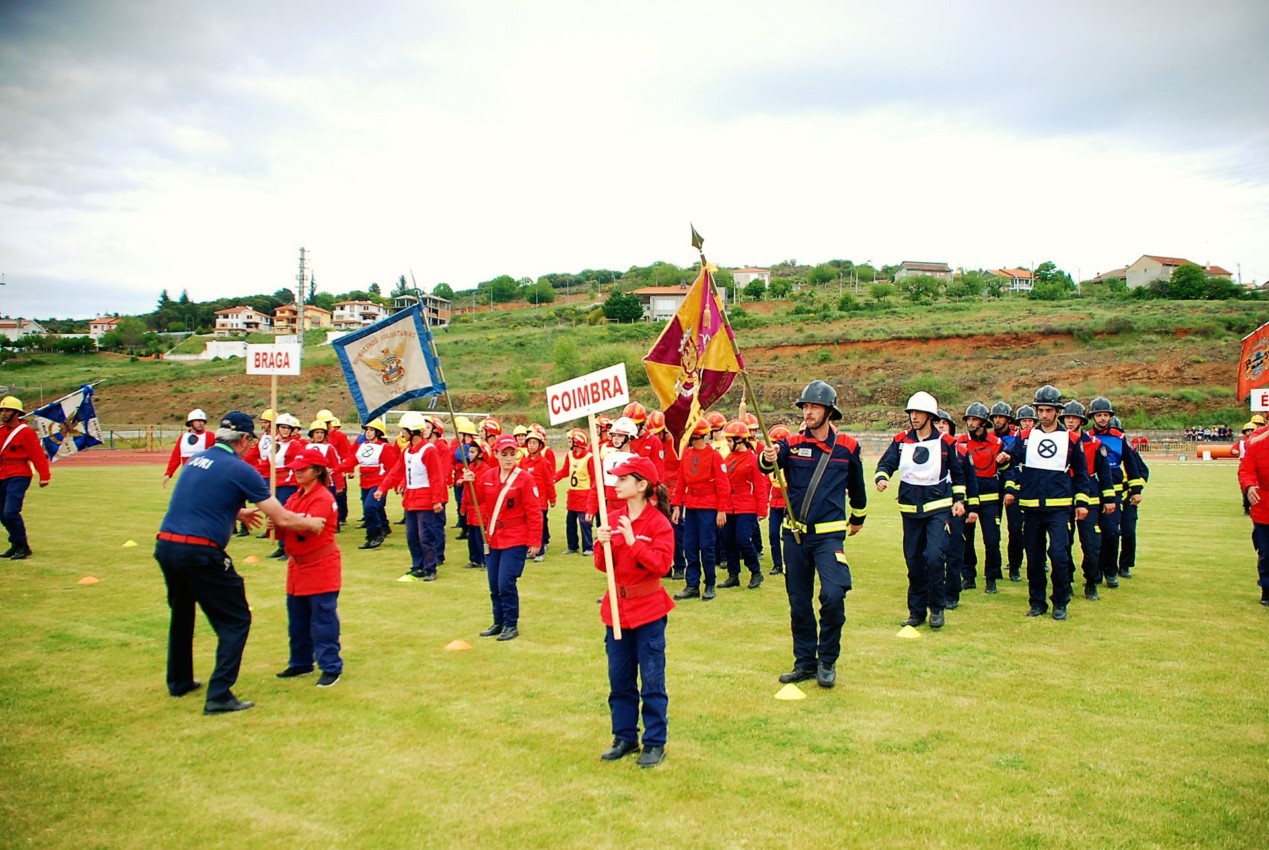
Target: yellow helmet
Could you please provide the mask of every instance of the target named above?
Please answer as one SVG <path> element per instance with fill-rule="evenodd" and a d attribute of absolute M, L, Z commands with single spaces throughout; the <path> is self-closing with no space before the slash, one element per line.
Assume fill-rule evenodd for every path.
<path fill-rule="evenodd" d="M 24 412 L 24 408 L 22 402 L 17 398 L 13 396 L 5 396 L 0 402 L 0 409 L 8 409 L 20 412 Z"/>
<path fill-rule="evenodd" d="M 526 426 L 522 425 L 517 425 L 512 432 L 514 436 L 528 435 L 529 430 Z"/>
<path fill-rule="evenodd" d="M 1242 432 L 1254 431 L 1257 427 L 1254 422 L 1249 421 L 1241 428 Z"/>
<path fill-rule="evenodd" d="M 381 418 L 377 418 L 365 424 L 364 429 L 374 429 L 378 431 L 381 437 L 387 435 L 387 426 Z"/>
<path fill-rule="evenodd" d="M 331 429 L 336 429 L 340 428 L 342 424 L 340 420 L 336 417 L 331 416 L 327 421 Z"/>
<path fill-rule="evenodd" d="M 1258 413 L 1251 416 L 1251 422 L 1255 423 L 1258 426 L 1262 426 L 1266 424 L 1266 418 L 1261 414 Z M 0 407 L 6 406 L 2 403 L 0 403 Z M 11 399 L 6 399 L 5 402 L 9 401 Z"/>
<path fill-rule="evenodd" d="M 261 420 L 273 423 L 275 419 L 275 411 L 271 408 L 267 408 L 257 417 Z"/>
<path fill-rule="evenodd" d="M 327 422 L 331 420 L 335 419 L 333 412 L 328 409 L 320 409 L 315 416 L 315 419 Z"/>
<path fill-rule="evenodd" d="M 477 429 L 474 423 L 467 417 L 463 416 L 457 416 L 455 420 L 456 431 L 460 434 L 466 434 L 474 436 L 478 435 Z"/>
<path fill-rule="evenodd" d="M 320 417 L 311 423 L 308 429 L 308 433 L 311 435 L 313 431 L 320 430 L 325 431 L 329 430 L 327 421 L 322 419 Z"/>

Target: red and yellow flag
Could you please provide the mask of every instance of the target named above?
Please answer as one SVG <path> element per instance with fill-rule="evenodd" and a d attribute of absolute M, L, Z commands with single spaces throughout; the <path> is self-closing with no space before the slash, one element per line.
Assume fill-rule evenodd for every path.
<path fill-rule="evenodd" d="M 1243 339 L 1238 376 L 1237 397 L 1239 401 L 1246 400 L 1252 391 L 1269 384 L 1269 321 Z"/>
<path fill-rule="evenodd" d="M 666 418 L 666 427 L 677 440 L 694 425 L 696 420 L 727 392 L 743 364 L 733 345 L 732 329 L 724 319 L 721 301 L 714 287 L 711 272 L 716 268 L 704 263 L 701 272 L 689 290 L 679 310 L 669 321 L 643 361 L 652 387 L 658 397 Z"/>

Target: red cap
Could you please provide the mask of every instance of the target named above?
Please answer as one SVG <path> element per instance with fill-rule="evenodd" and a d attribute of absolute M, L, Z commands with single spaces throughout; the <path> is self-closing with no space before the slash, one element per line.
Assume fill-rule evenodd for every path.
<path fill-rule="evenodd" d="M 659 483 L 657 469 L 651 460 L 645 457 L 636 455 L 622 462 L 611 470 L 610 474 L 616 477 L 629 474 L 637 475 L 647 481 L 654 486 Z"/>
<path fill-rule="evenodd" d="M 519 449 L 519 445 L 514 436 L 508 435 L 501 435 L 495 441 L 493 445 L 493 452 L 496 454 L 506 449 Z"/>
<path fill-rule="evenodd" d="M 297 471 L 312 467 L 330 468 L 331 464 L 326 455 L 319 449 L 310 446 L 285 465 L 287 469 Z"/>

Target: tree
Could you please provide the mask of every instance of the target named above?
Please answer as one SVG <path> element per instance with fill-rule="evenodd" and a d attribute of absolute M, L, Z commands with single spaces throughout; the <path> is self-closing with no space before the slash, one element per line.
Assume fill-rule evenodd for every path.
<path fill-rule="evenodd" d="M 503 303 L 511 301 L 519 295 L 519 287 L 515 279 L 508 275 L 502 275 L 487 281 L 478 283 L 477 288 L 478 295 L 483 296 L 482 300 L 489 299 L 498 303 Z"/>
<path fill-rule="evenodd" d="M 191 304 L 187 289 L 183 289 L 177 303 L 181 305 L 188 305 Z"/>
<path fill-rule="evenodd" d="M 315 279 L 315 275 L 311 275 L 309 284 L 307 297 L 305 303 L 308 304 L 315 304 L 314 300 L 317 290 Z"/>
<path fill-rule="evenodd" d="M 392 297 L 398 297 L 402 295 L 411 294 L 413 290 L 407 283 L 405 275 L 401 275 L 397 281 L 396 286 L 391 294 Z"/>
<path fill-rule="evenodd" d="M 755 278 L 748 283 L 743 290 L 745 297 L 751 300 L 760 300 L 765 296 L 767 289 L 765 281 L 761 278 Z"/>
<path fill-rule="evenodd" d="M 820 285 L 838 279 L 839 275 L 838 269 L 829 263 L 825 263 L 816 266 L 808 272 L 806 278 L 808 283 L 812 285 Z"/>
<path fill-rule="evenodd" d="M 792 281 L 786 278 L 773 278 L 769 287 L 770 296 L 774 299 L 786 299 L 792 291 L 793 286 Z"/>
<path fill-rule="evenodd" d="M 642 303 L 638 297 L 632 294 L 616 291 L 612 291 L 604 303 L 603 312 L 606 318 L 612 321 L 623 322 L 633 322 L 642 318 L 643 312 Z"/>
<path fill-rule="evenodd" d="M 1068 284 L 1074 289 L 1074 281 L 1066 272 L 1056 267 L 1055 263 L 1051 261 L 1046 261 L 1037 266 L 1033 273 L 1033 279 L 1036 284 L 1043 284 L 1060 282 Z"/>
<path fill-rule="evenodd" d="M 901 286 L 911 301 L 916 302 L 923 302 L 932 301 L 939 296 L 943 283 L 937 278 L 931 275 L 914 275 L 903 279 Z"/>
<path fill-rule="evenodd" d="M 447 283 L 442 282 L 435 285 L 432 290 L 431 294 L 437 297 L 443 298 L 447 300 L 453 301 L 455 297 L 452 287 Z"/>
<path fill-rule="evenodd" d="M 368 288 L 369 293 L 375 296 L 381 296 L 381 288 L 377 282 L 372 282 Z"/>
<path fill-rule="evenodd" d="M 320 292 L 311 297 L 308 303 L 321 308 L 330 312 L 334 311 L 336 300 L 333 294 L 325 292 Z"/>
<path fill-rule="evenodd" d="M 548 283 L 543 281 L 539 281 L 523 289 L 523 296 L 526 302 L 536 305 L 553 302 L 557 296 L 554 288 Z"/>
<path fill-rule="evenodd" d="M 164 311 L 172 303 L 166 288 L 161 291 L 157 305 L 157 311 L 160 312 Z"/>
<path fill-rule="evenodd" d="M 288 304 L 294 304 L 296 299 L 295 294 L 290 288 L 282 288 L 273 292 L 273 298 L 277 301 L 279 305 Z"/>
<path fill-rule="evenodd" d="M 869 290 L 872 298 L 878 302 L 883 303 L 895 294 L 897 290 L 893 283 L 885 282 L 877 282 L 872 284 Z"/>

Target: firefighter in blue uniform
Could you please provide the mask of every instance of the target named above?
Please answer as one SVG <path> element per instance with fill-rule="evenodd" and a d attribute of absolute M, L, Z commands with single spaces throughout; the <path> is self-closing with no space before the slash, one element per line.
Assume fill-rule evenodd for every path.
<path fill-rule="evenodd" d="M 977 585 L 973 574 L 965 570 L 965 530 L 978 523 L 979 492 L 977 486 L 977 479 L 965 445 L 957 438 L 955 420 L 946 410 L 939 408 L 936 426 L 941 434 L 950 436 L 953 440 L 955 455 L 961 466 L 966 485 L 965 494 L 966 514 L 962 517 L 952 516 L 948 525 L 950 535 L 945 556 L 945 610 L 954 610 L 958 608 L 961 589 L 973 589 Z"/>
<path fill-rule="evenodd" d="M 1100 520 L 1101 540 L 1100 568 L 1108 587 L 1118 587 L 1120 549 L 1124 523 L 1136 521 L 1136 505 L 1140 503 L 1145 481 L 1138 455 L 1130 446 L 1124 433 L 1112 421 L 1114 414 L 1112 404 L 1107 398 L 1099 396 L 1090 401 L 1088 412 L 1093 421 L 1091 432 L 1104 446 L 1116 494 L 1117 511 L 1102 515 Z M 1128 511 L 1132 507 L 1130 520 Z"/>
<path fill-rule="evenodd" d="M 953 440 L 939 433 L 934 424 L 938 414 L 937 401 L 927 392 L 916 392 L 909 400 L 905 409 L 912 428 L 895 436 L 877 465 L 875 479 L 878 492 L 886 491 L 892 474 L 899 472 L 900 482 L 897 500 L 903 523 L 903 548 L 908 578 L 907 600 L 909 615 L 902 625 L 917 626 L 925 622 L 928 610 L 930 627 L 937 629 L 944 625 L 945 555 L 950 536 L 949 523 L 953 516 L 965 516 L 965 485 L 963 468 L 956 455 Z"/>
<path fill-rule="evenodd" d="M 759 457 L 759 469 L 767 475 L 781 468 L 786 482 L 786 518 L 782 538 L 784 552 L 786 590 L 789 600 L 795 667 L 778 678 L 785 684 L 815 678 L 821 687 L 832 688 L 836 681 L 835 665 L 840 653 L 840 637 L 845 618 L 844 599 L 852 584 L 850 570 L 843 551 L 845 537 L 859 532 L 865 520 L 867 501 L 860 448 L 852 436 L 837 432 L 831 423 L 841 418 L 835 389 L 818 379 L 805 387 L 796 405 L 802 410 L 804 427 L 796 434 L 767 446 Z M 816 574 L 820 578 L 818 638 L 812 599 Z M 846 500 L 850 503 L 849 521 L 846 512 Z"/>
<path fill-rule="evenodd" d="M 1101 543 L 1099 526 L 1100 518 L 1116 512 L 1116 491 L 1107 458 L 1108 452 L 1098 439 L 1083 431 L 1087 418 L 1085 406 L 1077 400 L 1070 400 L 1064 407 L 1062 417 L 1066 429 L 1074 435 L 1078 435 L 1078 447 L 1085 462 L 1086 470 L 1095 483 L 1095 494 L 1076 493 L 1076 506 L 1082 505 L 1088 509 L 1083 520 L 1077 519 L 1072 509 L 1070 523 L 1071 546 L 1078 539 L 1082 555 L 1081 570 L 1083 576 L 1085 599 L 1098 602 L 1098 586 L 1101 582 Z"/>
<path fill-rule="evenodd" d="M 1121 529 L 1121 539 L 1118 574 L 1122 578 L 1133 578 L 1132 569 L 1135 565 L 1139 506 L 1143 498 L 1143 491 L 1149 477 L 1148 467 L 1136 448 L 1132 446 L 1125 435 L 1125 480 L 1121 495 L 1122 504 Z M 1122 424 L 1116 415 L 1111 417 L 1110 428 L 1122 431 Z"/>
<path fill-rule="evenodd" d="M 1015 503 L 1003 505 L 1002 520 L 1007 530 L 1007 543 L 1005 552 L 1010 582 L 1021 582 L 1021 566 L 1024 554 L 1022 513 L 1020 506 Z M 1003 401 L 998 401 L 992 407 L 990 413 L 992 433 L 1001 443 L 1003 451 L 1009 451 L 1016 440 L 1019 430 L 1014 422 L 1013 411 L 1010 405 Z M 998 491 L 1003 492 L 1007 472 L 999 468 Z"/>
<path fill-rule="evenodd" d="M 967 432 L 957 437 L 958 444 L 965 447 L 977 490 L 977 523 L 967 523 L 964 532 L 964 577 L 972 583 L 976 577 L 977 557 L 974 546 L 975 527 L 980 528 L 983 542 L 985 591 L 988 595 L 998 593 L 996 582 L 1003 577 L 1000 542 L 1001 501 L 996 459 L 1005 446 L 990 425 L 988 407 L 978 401 L 967 406 L 964 418 Z"/>
<path fill-rule="evenodd" d="M 1096 497 L 1085 463 L 1078 449 L 1078 437 L 1064 430 L 1057 421 L 1062 405 L 1060 391 L 1048 384 L 1036 392 L 1034 402 L 1038 414 L 1036 427 L 1022 431 L 1013 445 L 998 457 L 998 463 L 1009 465 L 1004 500 L 1007 505 L 1017 500 L 1023 511 L 1030 607 L 1027 617 L 1041 617 L 1049 610 L 1045 598 L 1047 583 L 1045 564 L 1046 547 L 1052 570 L 1053 620 L 1065 620 L 1070 599 L 1073 567 L 1070 555 L 1068 517 L 1074 505 L 1077 521 L 1088 515 L 1087 507 L 1076 506 L 1075 497 L 1078 492 Z"/>

